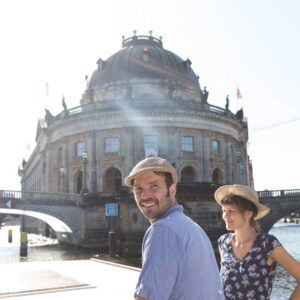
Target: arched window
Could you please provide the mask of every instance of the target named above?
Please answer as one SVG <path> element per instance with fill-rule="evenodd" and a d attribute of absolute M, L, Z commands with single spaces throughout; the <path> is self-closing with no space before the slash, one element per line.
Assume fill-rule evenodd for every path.
<path fill-rule="evenodd" d="M 222 172 L 221 173 L 220 169 L 216 168 L 216 170 L 215 168 L 212 174 L 212 183 L 218 184 L 222 184 L 223 183 L 223 179 Z"/>
<path fill-rule="evenodd" d="M 107 170 L 105 174 L 105 183 L 104 188 L 105 192 L 114 194 L 115 193 L 119 191 L 122 183 L 121 182 L 121 175 L 120 171 L 116 168 L 112 167 Z"/>
<path fill-rule="evenodd" d="M 188 166 L 184 168 L 183 169 L 181 172 L 181 182 L 195 182 L 195 173 L 192 167 Z"/>

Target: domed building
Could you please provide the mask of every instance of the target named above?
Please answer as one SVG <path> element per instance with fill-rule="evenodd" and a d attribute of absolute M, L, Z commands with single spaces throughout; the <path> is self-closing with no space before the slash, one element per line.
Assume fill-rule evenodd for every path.
<path fill-rule="evenodd" d="M 127 240 L 131 233 L 139 232 L 143 234 L 149 223 L 144 219 L 136 207 L 132 196 L 123 185 L 124 179 L 137 162 L 151 155 L 163 157 L 172 162 L 179 175 L 178 198 L 192 218 L 209 231 L 218 228 L 222 225 L 219 209 L 212 200 L 212 193 L 218 185 L 235 183 L 248 184 L 252 177 L 246 146 L 249 131 L 241 110 L 234 115 L 227 107 L 223 108 L 208 103 L 208 91 L 200 86 L 199 77 L 194 73 L 190 59 L 184 60 L 174 53 L 163 48 L 162 40 L 151 36 L 135 36 L 123 40 L 121 49 L 104 61 L 100 58 L 97 62 L 98 67 L 91 76 L 78 107 L 68 109 L 64 104 L 64 110 L 55 117 L 48 110 L 44 119 L 38 121 L 35 150 L 20 171 L 22 190 L 27 191 L 70 193 L 81 193 L 91 206 L 85 208 L 86 232 L 91 231 L 84 238 L 92 240 L 93 235 L 105 222 L 103 207 L 107 198 L 119 204 L 118 226 L 123 240 Z"/>

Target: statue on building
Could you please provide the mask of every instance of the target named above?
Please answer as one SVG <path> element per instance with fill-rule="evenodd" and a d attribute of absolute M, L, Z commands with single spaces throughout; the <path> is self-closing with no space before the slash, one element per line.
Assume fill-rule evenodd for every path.
<path fill-rule="evenodd" d="M 227 95 L 226 99 L 225 110 L 228 111 L 229 109 L 229 95 Z"/>
<path fill-rule="evenodd" d="M 205 86 L 203 91 L 201 90 L 200 89 L 203 103 L 207 103 L 207 101 L 209 93 L 206 88 L 206 86 Z"/>
<path fill-rule="evenodd" d="M 67 111 L 67 107 L 65 102 L 65 98 L 66 97 L 62 96 L 62 104 L 64 111 Z"/>
<path fill-rule="evenodd" d="M 24 168 L 26 164 L 27 163 L 25 159 L 23 158 L 22 164 L 22 168 Z"/>
<path fill-rule="evenodd" d="M 88 89 L 90 80 L 89 79 L 88 75 L 85 75 L 86 87 L 86 89 Z"/>
<path fill-rule="evenodd" d="M 243 120 L 243 108 L 240 109 L 240 111 L 239 109 L 235 115 L 238 120 Z"/>

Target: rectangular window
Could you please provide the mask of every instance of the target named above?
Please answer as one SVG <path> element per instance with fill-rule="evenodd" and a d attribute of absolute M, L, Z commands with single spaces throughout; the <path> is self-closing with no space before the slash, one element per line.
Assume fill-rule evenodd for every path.
<path fill-rule="evenodd" d="M 144 143 L 145 157 L 154 156 L 158 157 L 158 136 L 154 135 L 146 135 L 148 136 L 144 136 Z"/>
<path fill-rule="evenodd" d="M 240 149 L 237 149 L 236 152 L 236 163 L 241 163 L 242 161 L 242 153 Z"/>
<path fill-rule="evenodd" d="M 105 138 L 105 152 L 108 153 L 118 153 L 120 149 L 119 137 L 112 137 L 110 138 Z"/>
<path fill-rule="evenodd" d="M 194 150 L 194 137 L 186 136 L 182 136 L 182 151 L 191 152 L 195 151 Z"/>
<path fill-rule="evenodd" d="M 220 142 L 217 140 L 213 140 L 212 143 L 212 147 L 213 155 L 215 156 L 219 156 L 220 154 Z"/>
<path fill-rule="evenodd" d="M 84 142 L 77 142 L 75 145 L 75 152 L 77 157 L 82 157 L 84 150 Z"/>

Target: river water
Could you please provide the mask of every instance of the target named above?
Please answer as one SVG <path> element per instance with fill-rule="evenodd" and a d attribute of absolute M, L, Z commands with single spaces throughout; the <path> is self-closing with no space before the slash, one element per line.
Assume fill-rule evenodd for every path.
<path fill-rule="evenodd" d="M 49 261 L 83 259 L 88 259 L 92 257 L 107 260 L 112 260 L 118 263 L 122 263 L 139 267 L 140 263 L 140 259 L 126 259 L 119 257 L 112 259 L 106 253 L 96 249 L 69 248 L 65 246 L 62 246 L 55 240 L 32 234 L 28 234 L 28 258 L 20 258 L 20 239 L 19 226 L 16 224 L 9 224 L 11 225 L 3 226 L 0 230 L 0 263 L 7 263 L 29 261 Z M 282 223 L 278 222 L 271 230 L 270 233 L 276 236 L 290 254 L 300 262 L 300 253 L 299 249 L 300 241 L 300 225 L 292 223 Z M 288 299 L 296 285 L 295 279 L 290 276 L 284 269 L 279 266 L 276 274 L 273 291 L 272 290 L 271 300 L 283 300 Z M 8 243 L 8 230 L 13 229 L 13 239 L 12 243 Z"/>

